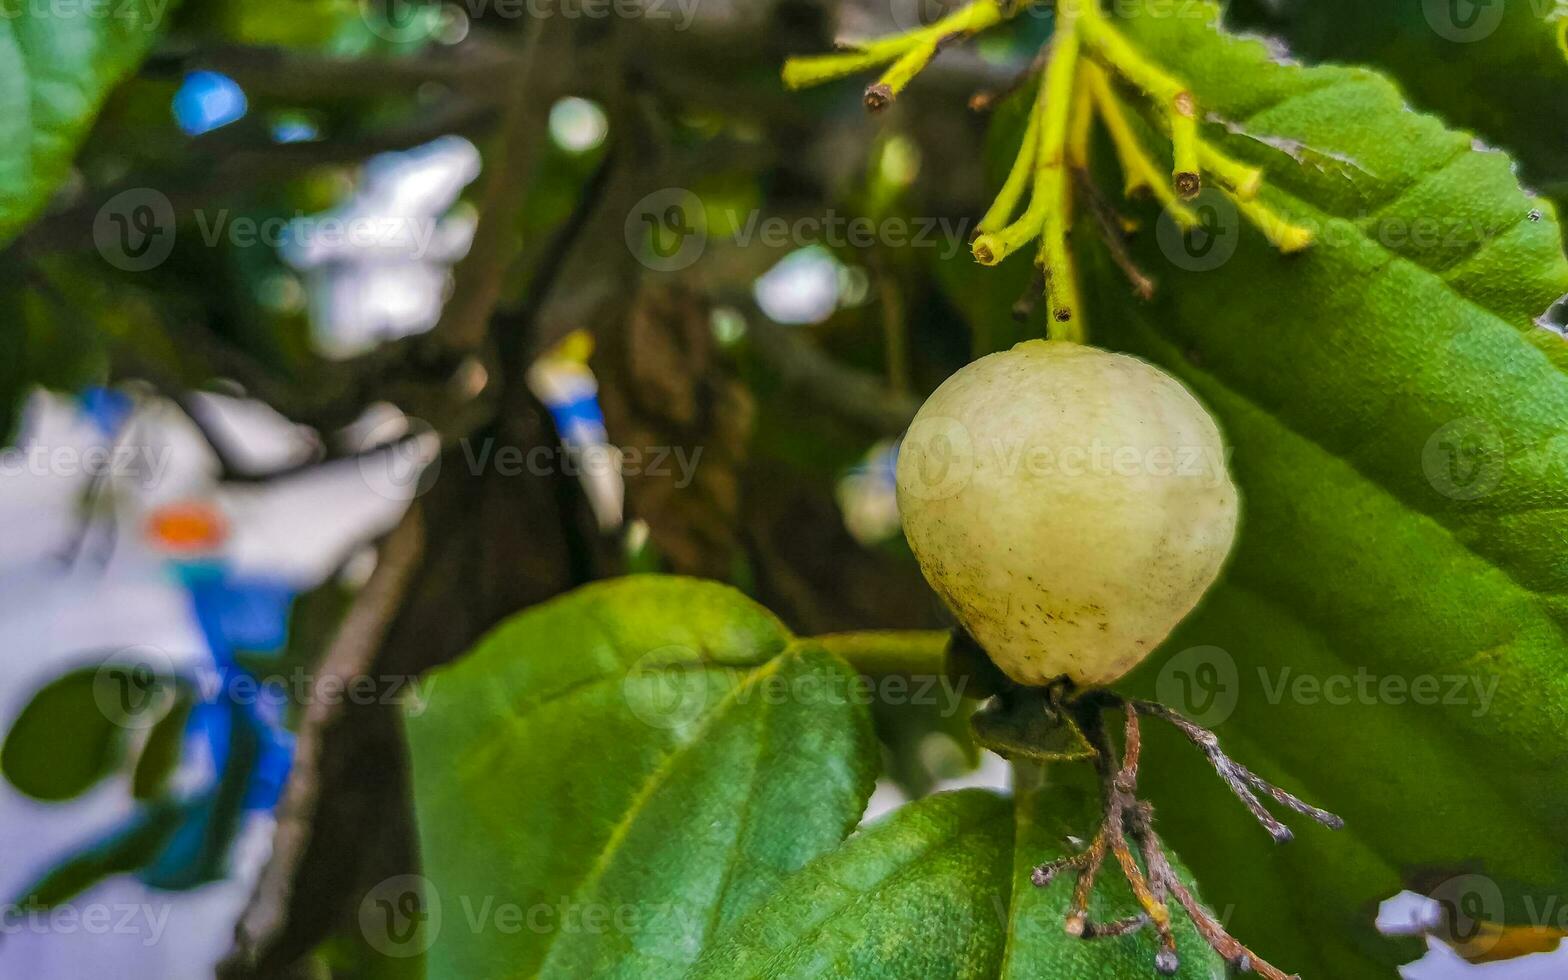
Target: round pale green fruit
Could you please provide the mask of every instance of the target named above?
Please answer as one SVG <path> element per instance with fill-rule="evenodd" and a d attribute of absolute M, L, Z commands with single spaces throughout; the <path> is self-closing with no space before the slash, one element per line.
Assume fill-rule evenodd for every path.
<path fill-rule="evenodd" d="M 1110 684 L 1144 659 L 1193 608 L 1218 574 L 1231 547 L 1238 520 L 1238 495 L 1228 473 L 1221 434 L 1208 412 L 1178 380 L 1137 358 L 1065 342 L 1031 341 L 972 362 L 945 381 L 922 406 L 902 443 L 897 468 L 898 501 L 905 533 L 928 581 L 998 667 L 1021 685 L 1043 685 L 1065 676 L 1084 688 Z"/>

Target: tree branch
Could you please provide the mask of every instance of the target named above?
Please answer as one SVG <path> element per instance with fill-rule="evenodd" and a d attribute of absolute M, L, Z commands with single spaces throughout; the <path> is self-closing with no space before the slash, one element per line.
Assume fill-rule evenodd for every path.
<path fill-rule="evenodd" d="M 251 899 L 236 926 L 235 945 L 219 974 L 239 969 L 242 975 L 256 969 L 273 939 L 286 924 L 298 867 L 311 838 L 320 792 L 319 767 L 324 745 L 341 713 L 341 700 L 334 697 L 312 697 L 298 733 L 293 770 L 278 809 L 272 854 L 261 873 Z M 368 674 L 419 568 L 425 547 L 422 511 L 415 503 L 384 542 L 375 571 L 350 608 L 313 679 L 312 691 L 344 690 L 350 681 Z"/>
<path fill-rule="evenodd" d="M 920 405 L 919 399 L 895 392 L 875 376 L 840 363 L 814 346 L 796 329 L 781 327 L 762 320 L 759 313 L 750 324 L 747 335 L 750 348 L 779 375 L 786 388 L 847 421 L 881 435 L 898 436 L 908 427 Z"/>

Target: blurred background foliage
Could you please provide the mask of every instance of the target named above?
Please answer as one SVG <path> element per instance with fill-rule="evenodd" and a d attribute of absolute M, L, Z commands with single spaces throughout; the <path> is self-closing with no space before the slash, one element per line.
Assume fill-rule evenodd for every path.
<path fill-rule="evenodd" d="M 897 25 L 887 4 L 852 0 L 706 0 L 662 18 L 518 18 L 497 5 L 209 0 L 97 36 L 70 105 L 1 182 L 0 432 L 16 435 L 29 391 L 118 386 L 184 403 L 192 390 L 258 399 L 318 435 L 314 457 L 280 471 L 254 467 L 214 436 L 222 481 L 263 487 L 386 447 L 357 430 L 373 405 L 392 403 L 439 438 L 443 472 L 397 531 L 420 541 L 362 665 L 411 674 L 451 660 L 505 615 L 593 579 L 631 569 L 687 573 L 735 582 L 802 635 L 867 628 L 943 628 L 947 622 L 903 544 L 891 504 L 891 449 L 924 394 L 969 359 L 1044 332 L 1041 311 L 1010 315 L 1027 281 L 975 271 L 960 233 L 983 209 L 1006 150 L 987 149 L 991 118 L 965 108 L 974 90 L 1004 85 L 1049 32 L 1045 19 L 944 54 L 909 97 L 878 118 L 865 115 L 854 84 L 789 95 L 777 79 L 787 53 L 825 50 L 835 35 L 877 33 Z M 1335 0 L 1233 0 L 1230 25 L 1280 38 L 1300 61 L 1365 64 L 1385 71 L 1413 102 L 1515 155 L 1524 182 L 1560 203 L 1568 198 L 1568 70 L 1557 25 L 1532 4 L 1508 4 L 1501 27 L 1485 39 L 1459 43 L 1423 26 L 1421 5 Z M 403 746 L 386 705 L 314 720 L 296 706 L 293 723 L 323 725 L 310 839 L 263 872 L 287 880 L 289 901 L 262 925 L 244 924 L 226 976 L 266 975 L 310 961 L 340 977 L 392 977 L 412 967 L 365 949 L 353 919 L 367 886 L 415 868 Z M 380 310 L 368 320 L 333 302 L 343 256 L 314 267 L 283 246 L 211 232 L 218 220 L 277 225 L 347 207 L 375 184 L 373 160 L 457 136 L 477 148 L 478 172 L 460 180 L 462 149 L 421 205 L 463 240 L 434 272 L 439 294 L 429 314 Z M 554 447 L 570 422 L 529 373 L 587 330 L 606 434 L 615 445 L 705 447 L 694 484 L 633 474 L 613 520 L 561 472 L 504 479 L 464 464 L 465 440 Z M 880 704 L 875 712 L 892 779 L 914 796 L 978 763 L 963 718 Z M 708 246 L 699 263 L 669 273 L 653 267 L 626 216 L 667 187 L 689 189 L 704 203 Z M 118 196 L 151 189 L 170 204 L 176 233 L 167 258 L 148 269 L 110 260 L 103 216 Z M 742 240 L 749 221 L 819 219 L 826 213 L 937 229 L 931 247 Z M 298 598 L 281 662 L 317 665 L 330 656 L 351 597 L 336 578 Z M 5 765 L 38 798 L 68 797 L 123 760 L 113 732 L 82 732 L 78 765 L 35 771 L 26 757 Z M 166 739 L 138 746 L 149 799 L 169 766 Z M 97 871 L 125 870 L 154 853 L 140 836 Z M 55 53 L 43 45 L 14 67 L 41 76 Z M 47 696 L 65 706 L 82 678 L 67 674 Z M 1004 135 L 1017 123 L 1012 103 L 999 110 Z"/>

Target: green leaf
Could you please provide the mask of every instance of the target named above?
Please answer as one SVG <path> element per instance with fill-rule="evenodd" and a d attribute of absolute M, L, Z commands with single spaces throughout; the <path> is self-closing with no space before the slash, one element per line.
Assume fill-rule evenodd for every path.
<path fill-rule="evenodd" d="M 14 787 L 35 799 L 53 801 L 68 800 L 83 793 L 109 774 L 123 759 L 127 732 L 99 707 L 94 690 L 100 690 L 100 672 L 95 669 L 83 669 L 63 675 L 39 690 L 14 723 L 0 751 L 0 768 Z"/>
<path fill-rule="evenodd" d="M 823 976 L 844 977 L 1016 977 L 1034 980 L 1077 980 L 1088 976 L 1137 978 L 1152 975 L 1156 944 L 1153 930 L 1089 942 L 1066 934 L 1063 925 L 1073 886 L 1070 874 L 1042 890 L 1029 883 L 1030 870 L 1039 863 L 1076 851 L 1070 839 L 1091 835 L 1101 816 L 1092 770 L 1080 764 L 1052 767 L 1052 781 L 1042 786 L 1036 769 L 1026 767 L 1018 805 L 985 791 L 971 790 L 935 795 L 910 804 L 857 834 L 836 851 L 815 861 L 780 887 L 760 908 L 735 924 L 705 954 L 692 973 L 693 980 Z M 1222 980 L 1225 966 L 1178 911 L 1175 926 L 1184 962 L 1179 976 L 1188 980 Z M 1112 866 L 1101 877 L 1090 906 L 1096 921 L 1111 921 L 1137 912 L 1129 889 Z"/>
<path fill-rule="evenodd" d="M 735 980 L 787 977 L 995 977 L 1006 941 L 1002 924 L 1010 892 L 1012 809 L 1007 800 L 987 792 L 970 790 L 932 796 L 903 807 L 791 878 L 761 907 L 738 923 L 707 951 L 690 976 L 694 979 Z"/>
<path fill-rule="evenodd" d="M 72 671 L 42 687 L 17 718 L 0 749 L 0 771 L 20 791 L 41 800 L 58 801 L 74 798 L 97 784 L 124 761 L 132 733 L 159 728 L 177 703 L 190 700 L 191 692 L 179 679 L 165 676 L 138 663 L 113 663 Z"/>
<path fill-rule="evenodd" d="M 138 800 L 150 800 L 161 794 L 179 764 L 187 725 L 194 703 L 193 692 L 188 688 L 181 688 L 171 709 L 151 728 L 132 775 L 132 796 Z"/>
<path fill-rule="evenodd" d="M 1303 827 L 1296 843 L 1275 849 L 1186 747 L 1155 734 L 1144 774 L 1169 833 L 1216 901 L 1234 906 L 1233 931 L 1268 958 L 1310 975 L 1383 976 L 1409 949 L 1374 933 L 1375 904 L 1434 869 L 1476 867 L 1499 884 L 1512 919 L 1568 886 L 1560 829 L 1568 792 L 1568 558 L 1568 344 L 1532 321 L 1568 290 L 1568 275 L 1551 206 L 1520 191 L 1508 158 L 1408 108 L 1391 83 L 1365 69 L 1284 65 L 1261 42 L 1220 34 L 1207 19 L 1146 14 L 1123 20 L 1134 43 L 1191 84 L 1204 111 L 1229 123 L 1205 128 L 1230 153 L 1266 168 L 1268 205 L 1319 230 L 1319 243 L 1302 256 L 1282 257 L 1244 224 L 1233 257 L 1208 271 L 1154 233 L 1141 236 L 1134 254 L 1161 282 L 1155 303 L 1138 304 L 1099 247 L 1084 250 L 1093 341 L 1143 356 L 1180 376 L 1215 412 L 1234 449 L 1233 468 L 1244 495 L 1244 524 L 1230 569 L 1206 601 L 1133 685 L 1179 701 L 1183 678 L 1219 677 L 1214 693 L 1235 704 L 1217 731 L 1240 760 L 1347 819 L 1344 834 Z M 1319 683 L 1370 676 L 1374 693 L 1325 696 L 1287 686 L 1302 674 Z M 1433 677 L 1440 690 L 1418 700 L 1411 685 Z M 1192 657 L 1209 658 L 1219 673 L 1192 673 Z M 1378 693 L 1385 677 L 1406 693 Z M 1180 659 L 1187 647 L 1219 648 Z"/>
<path fill-rule="evenodd" d="M 10 241 L 41 208 L 66 176 L 73 156 L 112 87 L 139 63 L 162 28 L 171 3 L 18 4 L 0 22 L 0 246 Z"/>
<path fill-rule="evenodd" d="M 876 773 L 877 750 L 865 707 L 847 695 L 854 677 L 840 661 L 807 642 L 795 641 L 773 616 L 726 586 L 646 575 L 594 585 L 524 613 L 499 627 L 461 661 L 430 676 L 428 706 L 407 719 L 423 864 L 446 921 L 428 952 L 429 976 L 461 978 L 515 976 L 681 976 L 709 937 L 756 905 L 772 888 L 812 858 L 835 848 L 859 819 Z M 527 927 L 508 930 L 503 916 L 520 914 Z"/>
<path fill-rule="evenodd" d="M 1288 43 L 1293 55 L 1317 61 L 1364 63 L 1389 72 L 1420 108 L 1437 111 L 1456 123 L 1476 130 L 1484 139 L 1513 153 L 1525 168 L 1525 178 L 1560 200 L 1568 190 L 1568 142 L 1560 137 L 1568 128 L 1568 56 L 1563 47 L 1561 5 L 1545 0 L 1464 3 L 1436 2 L 1374 3 L 1355 0 L 1233 0 L 1227 14 L 1234 26 L 1278 35 Z"/>

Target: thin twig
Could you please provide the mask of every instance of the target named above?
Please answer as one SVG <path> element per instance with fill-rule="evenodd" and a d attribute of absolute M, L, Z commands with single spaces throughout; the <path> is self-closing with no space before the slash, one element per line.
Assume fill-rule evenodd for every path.
<path fill-rule="evenodd" d="M 508 45 L 482 37 L 476 32 L 456 46 L 430 45 L 417 52 L 394 56 L 348 57 L 273 46 L 233 45 L 181 49 L 167 48 L 148 57 L 139 70 L 144 78 L 176 80 L 195 69 L 216 70 L 234 79 L 252 99 L 264 98 L 293 103 L 360 98 L 383 100 L 393 97 L 418 97 L 425 85 L 435 84 L 462 91 L 475 91 L 494 84 L 496 78 L 506 76 L 519 59 Z"/>
<path fill-rule="evenodd" d="M 1341 829 L 1344 823 L 1338 816 L 1308 804 L 1263 779 L 1225 754 L 1219 745 L 1217 736 L 1167 707 L 1156 702 L 1129 701 L 1129 709 L 1156 717 L 1173 725 L 1205 753 L 1211 764 L 1237 796 L 1242 800 L 1278 842 L 1291 840 L 1291 832 L 1266 812 L 1251 790 L 1257 789 L 1291 809 L 1333 829 Z"/>
<path fill-rule="evenodd" d="M 341 712 L 341 698 L 312 696 L 298 733 L 293 767 L 277 815 L 271 856 L 262 871 L 249 901 L 237 924 L 230 963 L 260 964 L 268 945 L 285 927 L 299 865 L 310 842 L 320 793 L 319 766 L 328 733 Z M 343 690 L 368 671 L 412 585 L 425 550 L 422 510 L 416 503 L 385 540 L 374 572 L 349 609 L 312 680 L 315 691 Z"/>
<path fill-rule="evenodd" d="M 1122 219 L 1101 193 L 1087 173 L 1081 169 L 1075 168 L 1073 174 L 1077 187 L 1096 220 L 1096 225 L 1112 259 L 1132 285 L 1134 293 L 1146 302 L 1154 297 L 1155 284 L 1136 263 L 1128 250 Z"/>
<path fill-rule="evenodd" d="M 981 90 L 974 93 L 967 104 L 970 111 L 981 112 L 990 111 L 998 104 L 1020 91 L 1043 72 L 1049 64 L 1051 45 L 1043 45 L 1027 67 L 1015 75 L 999 88 Z"/>
<path fill-rule="evenodd" d="M 469 252 L 453 271 L 453 290 L 430 337 L 449 349 L 467 354 L 478 351 L 489 334 L 490 319 L 500 298 L 517 244 L 515 216 L 527 186 L 541 127 L 535 126 L 539 93 L 534 87 L 541 33 L 546 19 L 534 18 L 528 24 L 517 68 L 509 75 L 495 80 L 505 93 L 498 132 L 487 156 L 477 203 L 479 219 Z"/>
<path fill-rule="evenodd" d="M 1030 875 L 1034 885 L 1045 887 L 1066 870 L 1077 870 L 1078 877 L 1064 923 L 1067 933 L 1085 938 L 1126 935 L 1152 923 L 1157 930 L 1159 948 L 1154 961 L 1156 973 L 1175 976 L 1181 964 L 1166 897 L 1174 897 L 1212 950 L 1242 972 L 1255 972 L 1267 980 L 1293 980 L 1232 937 L 1177 876 L 1153 827 L 1153 808 L 1136 797 L 1141 748 L 1140 714 L 1145 714 L 1171 722 L 1203 749 L 1228 783 L 1262 812 L 1262 807 L 1248 789 L 1249 785 L 1292 809 L 1336 827 L 1340 819 L 1272 786 L 1219 751 L 1215 736 L 1166 707 L 1150 702 L 1128 700 L 1103 689 L 1080 692 L 1070 703 L 1078 712 L 1080 730 L 1087 732 L 1096 749 L 1095 762 L 1101 778 L 1103 820 L 1087 851 L 1039 866 Z M 1088 905 L 1096 874 L 1107 852 L 1114 855 L 1141 909 L 1140 914 L 1105 923 L 1094 923 L 1088 919 Z M 1116 708 L 1124 713 L 1124 742 L 1120 764 L 1115 761 L 1115 748 L 1105 728 L 1103 713 Z M 1274 820 L 1264 810 L 1259 818 L 1267 825 Z M 1128 838 L 1139 848 L 1135 856 Z"/>
<path fill-rule="evenodd" d="M 784 388 L 792 394 L 806 399 L 838 417 L 872 433 L 890 436 L 902 435 L 919 408 L 919 400 L 894 392 L 877 376 L 842 364 L 813 345 L 799 330 L 787 329 L 768 323 L 759 312 L 750 322 L 747 333 L 748 347 L 778 375 Z"/>

